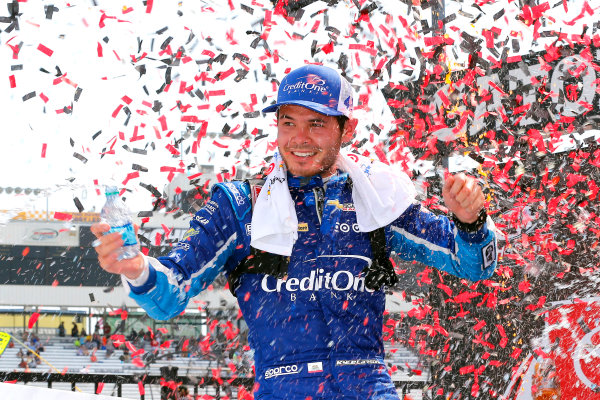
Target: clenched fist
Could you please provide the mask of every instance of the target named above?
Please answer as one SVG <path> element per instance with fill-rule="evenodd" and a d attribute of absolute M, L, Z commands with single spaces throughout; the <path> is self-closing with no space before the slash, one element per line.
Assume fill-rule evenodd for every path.
<path fill-rule="evenodd" d="M 98 239 L 94 242 L 94 246 L 97 253 L 100 266 L 106 271 L 110 273 L 121 274 L 132 280 L 138 278 L 143 271 L 144 260 L 142 254 L 138 253 L 136 257 L 128 259 L 118 260 L 119 249 L 123 246 L 123 240 L 120 233 L 115 232 L 110 234 L 104 234 L 110 230 L 110 225 L 103 223 L 98 223 L 91 226 L 91 231 Z M 139 227 L 134 225 L 136 237 L 138 232 Z"/>
<path fill-rule="evenodd" d="M 475 178 L 467 176 L 463 172 L 455 175 L 447 175 L 442 193 L 446 207 L 463 223 L 472 223 L 476 221 L 479 215 L 480 210 L 484 207 L 484 195 L 482 190 Z"/>

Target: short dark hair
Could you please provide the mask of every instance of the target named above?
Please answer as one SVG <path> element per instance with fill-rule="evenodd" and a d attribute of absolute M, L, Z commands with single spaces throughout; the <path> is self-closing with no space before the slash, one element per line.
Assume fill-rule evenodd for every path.
<path fill-rule="evenodd" d="M 343 115 L 340 116 L 336 116 L 336 117 L 340 131 L 341 132 L 343 133 L 346 122 L 350 119 L 347 116 Z"/>

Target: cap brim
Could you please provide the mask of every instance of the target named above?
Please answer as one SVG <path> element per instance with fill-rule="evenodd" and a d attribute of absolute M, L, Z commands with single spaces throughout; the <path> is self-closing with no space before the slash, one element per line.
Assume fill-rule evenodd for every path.
<path fill-rule="evenodd" d="M 279 103 L 274 104 L 263 109 L 262 112 L 267 113 L 274 112 L 278 110 L 278 108 L 284 105 L 296 105 L 304 107 L 324 115 L 331 116 L 340 116 L 344 115 L 344 113 L 325 106 L 321 104 L 308 101 L 295 100 L 293 101 L 286 101 Z"/>

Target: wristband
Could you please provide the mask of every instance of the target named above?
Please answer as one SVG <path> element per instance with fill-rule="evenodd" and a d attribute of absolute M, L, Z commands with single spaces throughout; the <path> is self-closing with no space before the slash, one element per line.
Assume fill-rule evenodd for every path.
<path fill-rule="evenodd" d="M 452 213 L 452 219 L 457 229 L 465 232 L 472 233 L 478 232 L 484 225 L 487 219 L 487 213 L 485 208 L 482 208 L 479 213 L 477 219 L 473 222 L 467 223 L 460 221 L 456 215 Z"/>

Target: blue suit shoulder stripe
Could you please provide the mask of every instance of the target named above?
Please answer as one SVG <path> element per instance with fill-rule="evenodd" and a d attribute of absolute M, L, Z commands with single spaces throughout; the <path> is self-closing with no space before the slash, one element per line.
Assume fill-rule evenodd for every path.
<path fill-rule="evenodd" d="M 211 196 L 213 195 L 216 189 L 221 189 L 228 197 L 236 216 L 237 220 L 241 221 L 251 210 L 251 201 L 249 185 L 244 181 L 234 181 L 230 182 L 217 183 L 212 187 Z"/>
<path fill-rule="evenodd" d="M 413 243 L 415 247 L 420 245 L 435 253 L 442 253 L 446 255 L 451 257 L 453 260 L 458 261 L 458 259 L 454 253 L 448 248 L 444 246 L 437 244 L 433 242 L 428 238 L 424 238 L 413 234 L 405 229 L 394 226 L 391 226 L 392 233 L 395 235 L 398 235 Z"/>

